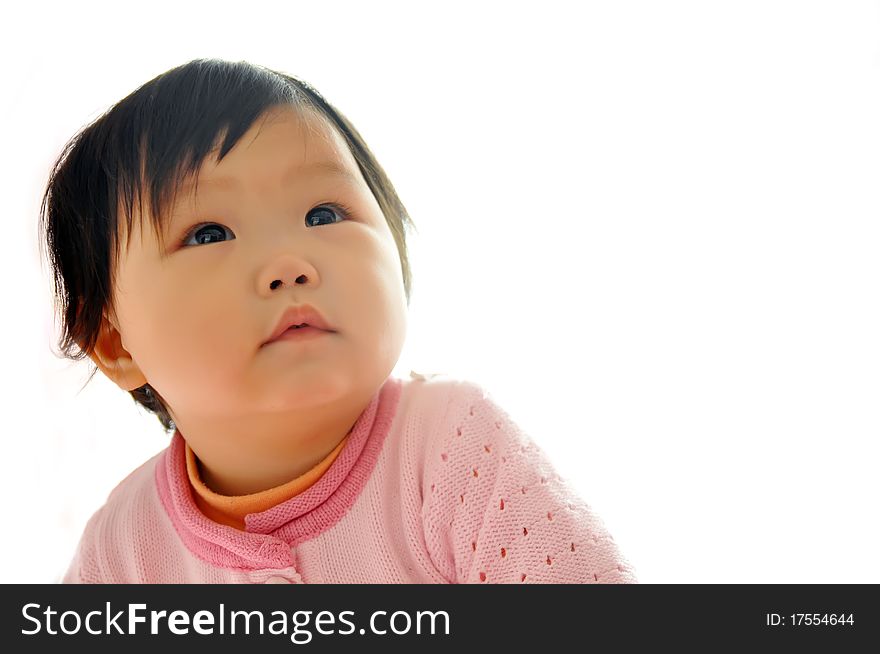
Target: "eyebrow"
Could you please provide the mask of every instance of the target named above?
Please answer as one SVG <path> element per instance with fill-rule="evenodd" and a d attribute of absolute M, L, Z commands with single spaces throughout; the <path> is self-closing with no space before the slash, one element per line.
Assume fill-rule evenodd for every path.
<path fill-rule="evenodd" d="M 343 178 L 349 182 L 356 185 L 360 183 L 360 179 L 347 168 L 334 161 L 323 161 L 304 166 L 292 166 L 286 170 L 282 180 L 286 184 L 297 175 L 311 175 L 320 173 L 332 175 Z M 233 177 L 219 177 L 205 180 L 199 180 L 199 188 L 214 188 L 226 190 L 233 190 L 241 186 L 241 182 Z M 195 185 L 195 181 L 188 181 L 180 186 L 180 193 L 188 194 Z"/>

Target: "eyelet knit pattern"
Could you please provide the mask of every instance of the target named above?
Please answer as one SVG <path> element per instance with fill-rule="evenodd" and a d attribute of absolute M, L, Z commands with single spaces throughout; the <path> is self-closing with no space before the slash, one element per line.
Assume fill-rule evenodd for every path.
<path fill-rule="evenodd" d="M 461 583 L 635 583 L 634 570 L 621 554 L 601 520 L 555 471 L 544 452 L 519 428 L 489 394 L 474 383 L 464 382 L 464 400 L 454 408 L 448 436 L 433 455 L 424 514 L 427 544 L 437 568 L 451 581 Z"/>

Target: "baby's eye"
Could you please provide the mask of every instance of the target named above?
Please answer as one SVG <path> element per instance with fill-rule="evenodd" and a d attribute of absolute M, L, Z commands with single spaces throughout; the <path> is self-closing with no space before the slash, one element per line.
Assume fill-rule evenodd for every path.
<path fill-rule="evenodd" d="M 330 216 L 330 223 L 339 222 L 350 215 L 350 210 L 342 205 L 333 203 L 329 203 L 315 208 L 308 213 L 306 217 L 306 224 L 313 227 L 316 221 L 311 218 L 315 217 L 319 223 L 325 216 Z M 332 216 L 340 216 L 340 220 L 334 220 Z"/>
<path fill-rule="evenodd" d="M 219 235 L 223 235 L 227 231 L 231 236 L 231 240 L 236 238 L 227 227 L 216 223 L 203 223 L 198 225 L 185 236 L 181 244 L 183 246 L 208 244 L 214 242 L 223 242 Z M 350 216 L 350 210 L 342 204 L 328 203 L 312 209 L 307 213 L 305 221 L 307 226 L 313 226 L 340 222 Z M 195 243 L 191 242 L 194 237 Z"/>
<path fill-rule="evenodd" d="M 216 236 L 218 233 L 222 234 L 224 229 L 231 234 L 229 229 L 215 223 L 205 223 L 190 233 L 196 239 L 196 244 L 203 244 L 217 241 Z M 191 244 L 189 235 L 183 241 L 182 245 L 186 246 Z M 233 240 L 236 237 L 232 236 Z"/>

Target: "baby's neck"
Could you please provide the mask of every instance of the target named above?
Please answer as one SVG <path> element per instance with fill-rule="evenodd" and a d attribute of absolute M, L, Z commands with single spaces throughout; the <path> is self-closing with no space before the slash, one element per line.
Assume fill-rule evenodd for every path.
<path fill-rule="evenodd" d="M 348 402 L 346 407 L 335 404 L 319 414 L 313 412 L 306 418 L 299 416 L 273 416 L 274 420 L 249 419 L 241 421 L 201 421 L 178 423 L 179 432 L 197 457 L 201 481 L 214 493 L 227 496 L 249 495 L 281 486 L 303 475 L 324 460 L 353 429 L 375 392 Z"/>

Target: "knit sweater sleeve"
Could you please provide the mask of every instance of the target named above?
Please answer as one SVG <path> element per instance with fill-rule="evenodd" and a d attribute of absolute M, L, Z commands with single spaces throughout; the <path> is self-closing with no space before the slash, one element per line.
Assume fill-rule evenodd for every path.
<path fill-rule="evenodd" d="M 71 562 L 61 581 L 62 584 L 89 584 L 104 583 L 99 571 L 95 554 L 96 543 L 95 532 L 97 528 L 97 523 L 101 518 L 103 509 L 99 509 L 89 520 L 83 532 Z"/>
<path fill-rule="evenodd" d="M 425 465 L 423 519 L 427 549 L 434 564 L 450 583 L 636 583 L 635 573 L 592 508 L 578 497 L 567 482 L 556 473 L 544 452 L 521 430 L 487 392 L 471 381 L 458 382 L 434 447 L 428 449 L 429 462 Z"/>

